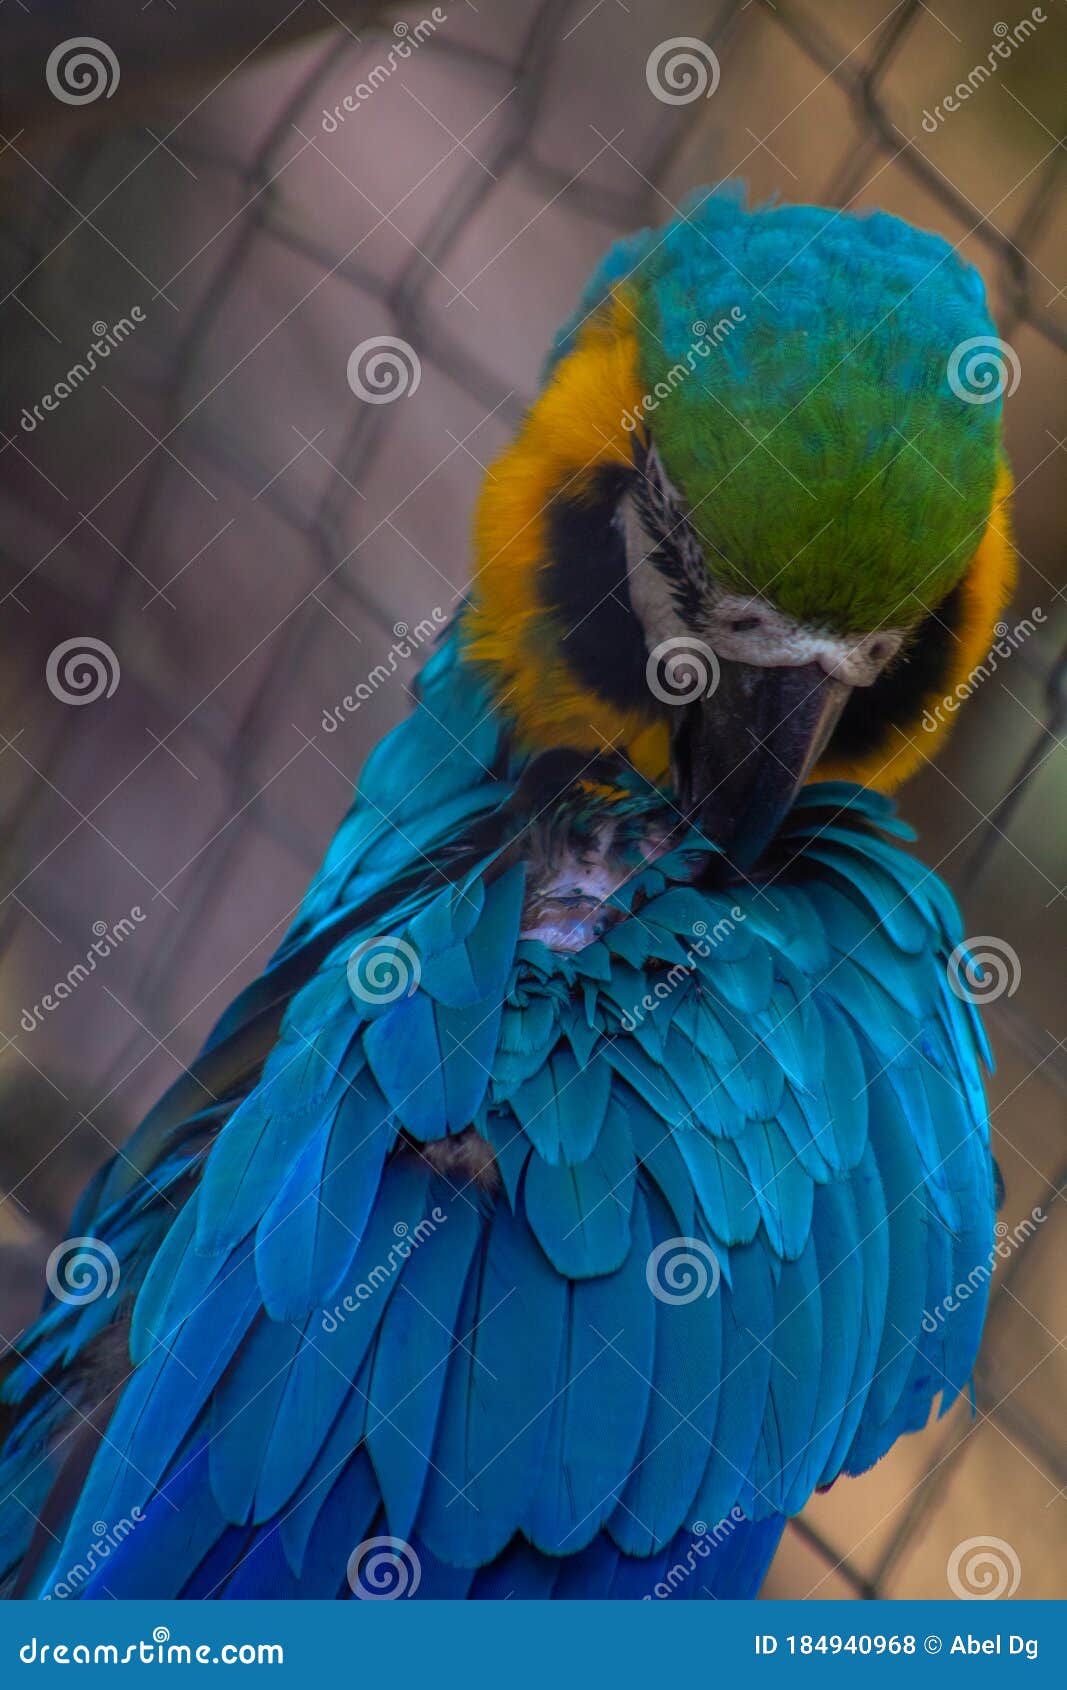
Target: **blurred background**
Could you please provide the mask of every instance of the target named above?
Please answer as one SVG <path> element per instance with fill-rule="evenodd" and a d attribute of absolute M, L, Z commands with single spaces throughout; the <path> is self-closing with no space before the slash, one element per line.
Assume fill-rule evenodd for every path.
<path fill-rule="evenodd" d="M 451 614 L 468 574 L 470 510 L 482 475 L 534 393 L 542 354 L 596 258 L 619 233 L 667 219 L 691 187 L 740 175 L 758 197 L 887 209 L 943 234 L 984 274 L 1019 380 L 1006 408 L 1022 566 L 1006 655 L 977 687 L 946 754 L 906 791 L 902 807 L 963 904 L 967 934 L 991 936 L 1018 959 L 987 1018 L 999 1065 L 989 1100 L 1012 1240 L 999 1264 L 972 1419 L 962 1403 L 859 1481 L 842 1481 L 787 1531 L 766 1596 L 944 1596 L 951 1552 L 972 1537 L 1004 1539 L 1018 1561 L 1020 1598 L 1063 1596 L 1067 1541 L 1065 1186 L 1064 840 L 1067 811 L 1064 506 L 1067 304 L 1062 179 L 1064 3 L 999 11 L 984 0 L 726 0 L 717 7 L 688 0 L 456 0 L 423 10 L 320 0 L 151 1 L 144 7 L 27 3 L 6 9 L 0 178 L 0 639 L 0 1336 L 9 1341 L 40 1303 L 43 1264 L 84 1181 L 193 1055 L 217 1016 L 279 943 L 372 743 L 406 711 L 422 630 Z M 384 390 L 353 351 L 382 335 L 403 342 Z M 673 77 L 660 45 L 681 39 L 691 64 Z M 362 681 L 359 711 L 326 717 Z"/>

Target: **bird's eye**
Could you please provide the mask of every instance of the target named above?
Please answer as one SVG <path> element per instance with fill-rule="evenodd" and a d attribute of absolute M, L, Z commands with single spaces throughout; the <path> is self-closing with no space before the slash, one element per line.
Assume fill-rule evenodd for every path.
<path fill-rule="evenodd" d="M 761 618 L 757 616 L 751 616 L 728 622 L 729 632 L 742 633 L 753 630 L 761 625 Z"/>
<path fill-rule="evenodd" d="M 879 664 L 889 656 L 889 647 L 887 643 L 879 641 L 874 641 L 867 649 L 867 654 L 870 659 Z"/>

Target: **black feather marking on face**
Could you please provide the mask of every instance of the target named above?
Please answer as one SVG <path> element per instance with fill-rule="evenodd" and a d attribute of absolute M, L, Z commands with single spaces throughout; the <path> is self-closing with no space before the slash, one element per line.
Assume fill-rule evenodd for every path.
<path fill-rule="evenodd" d="M 917 726 L 929 695 L 947 691 L 963 606 L 962 585 L 958 585 L 918 627 L 900 661 L 888 669 L 869 687 L 856 688 L 849 698 L 828 749 L 828 756 L 861 759 L 877 752 L 891 727 L 898 726 L 906 732 Z"/>
<path fill-rule="evenodd" d="M 649 449 L 640 462 L 632 490 L 635 509 L 650 540 L 649 559 L 668 582 L 677 612 L 687 627 L 699 626 L 702 611 L 706 603 L 709 580 L 702 549 L 666 476 L 655 447 Z"/>
<path fill-rule="evenodd" d="M 601 466 L 578 493 L 557 496 L 547 514 L 548 560 L 540 576 L 541 599 L 560 636 L 560 651 L 569 669 L 584 686 L 624 710 L 648 699 L 645 674 L 647 654 L 641 625 L 632 607 L 627 582 L 627 550 L 619 508 L 634 480 L 633 472 L 621 466 Z"/>

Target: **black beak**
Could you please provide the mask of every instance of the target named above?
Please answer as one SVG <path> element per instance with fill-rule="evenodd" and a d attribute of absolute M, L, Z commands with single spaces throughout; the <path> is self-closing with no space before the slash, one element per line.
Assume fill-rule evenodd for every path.
<path fill-rule="evenodd" d="M 752 866 L 769 843 L 828 742 L 851 690 L 848 685 L 827 675 L 819 664 L 771 668 L 721 659 L 718 682 L 711 694 L 678 709 L 672 740 L 672 762 L 676 794 L 688 818 L 743 872 Z"/>

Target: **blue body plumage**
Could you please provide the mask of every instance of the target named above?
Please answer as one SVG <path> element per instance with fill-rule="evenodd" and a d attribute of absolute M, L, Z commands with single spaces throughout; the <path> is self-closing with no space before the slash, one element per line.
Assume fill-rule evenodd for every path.
<path fill-rule="evenodd" d="M 424 671 L 417 710 L 377 749 L 296 923 L 271 965 L 222 1019 L 193 1075 L 176 1086 L 87 1193 L 72 1229 L 107 1242 L 123 1266 L 118 1296 L 81 1307 L 52 1299 L 4 1380 L 4 1400 L 21 1408 L 3 1455 L 3 1564 L 16 1568 L 52 1493 L 48 1538 L 27 1557 L 26 1589 L 80 1596 L 348 1596 L 350 1555 L 374 1538 L 401 1540 L 394 1569 L 421 1597 L 755 1595 L 784 1523 L 818 1486 L 863 1469 L 967 1386 L 983 1317 L 980 1295 L 942 1316 L 944 1296 L 992 1246 L 993 1189 L 975 1015 L 950 989 L 944 964 L 961 931 L 945 887 L 891 841 L 901 830 L 885 800 L 842 783 L 808 787 L 791 814 L 777 868 L 760 883 L 702 890 L 690 883 L 711 848 L 693 832 L 631 862 L 599 938 L 569 953 L 523 937 L 529 863 L 514 856 L 515 796 L 525 765 L 452 634 Z M 80 1461 L 79 1369 L 127 1319 L 133 1366 L 114 1361 L 106 1436 Z M 663 797 L 635 781 L 603 802 L 631 820 L 655 813 Z M 92 1556 L 97 1521 L 135 1523 L 103 1560 Z M 61 1400 L 41 1383 L 65 1367 L 72 1382 Z"/>
<path fill-rule="evenodd" d="M 918 725 L 979 661 L 1012 583 L 998 409 L 960 394 L 955 355 L 990 330 L 980 283 L 942 242 L 887 219 L 788 206 L 750 213 L 731 198 L 697 200 L 673 226 L 615 248 L 559 343 L 553 374 L 483 493 L 473 596 L 422 674 L 416 710 L 377 747 L 286 942 L 220 1021 L 204 1051 L 87 1191 L 70 1227 L 119 1265 L 109 1296 L 55 1295 L 6 1360 L 0 1383 L 0 1589 L 29 1596 L 330 1597 L 401 1592 L 422 1597 L 754 1596 L 786 1522 L 818 1488 L 865 1469 L 968 1387 L 983 1323 L 985 1282 L 994 1217 L 995 1189 L 980 1065 L 988 1056 L 975 1011 L 948 970 L 962 930 L 946 887 L 902 848 L 903 829 L 885 796 L 937 740 Z M 686 339 L 740 294 L 747 303 L 736 337 L 698 353 Z M 697 683 L 677 693 L 679 647 Z"/>

